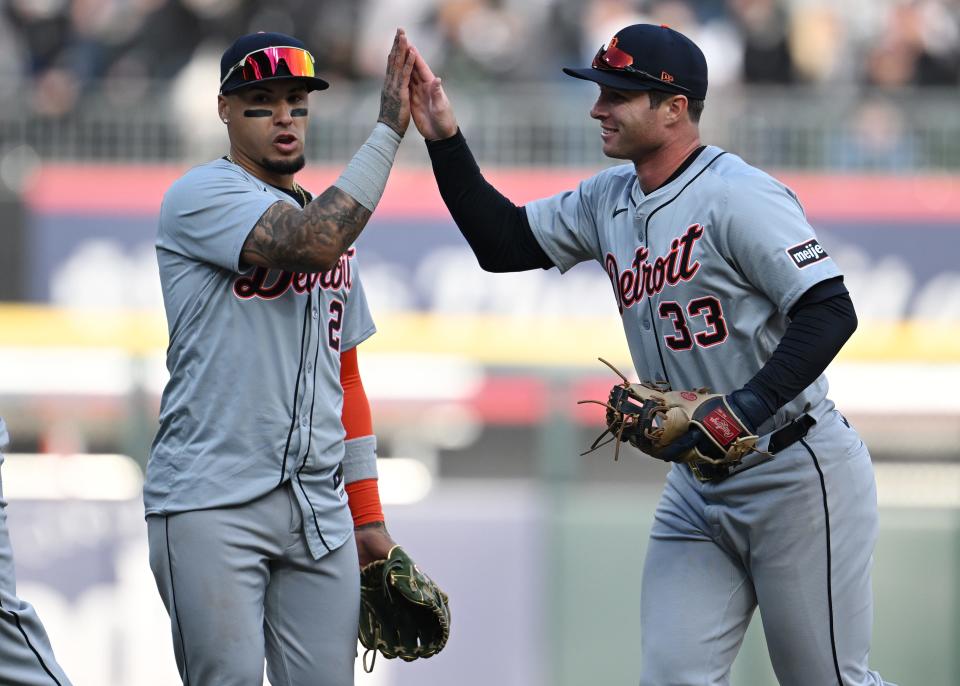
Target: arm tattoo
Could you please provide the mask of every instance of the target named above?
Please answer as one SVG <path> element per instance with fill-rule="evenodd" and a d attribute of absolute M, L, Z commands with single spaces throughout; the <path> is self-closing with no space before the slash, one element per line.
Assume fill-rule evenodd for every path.
<path fill-rule="evenodd" d="M 399 121 L 400 117 L 401 103 L 399 95 L 393 88 L 384 90 L 381 96 L 381 103 L 379 121 L 389 126 L 395 131 L 403 135 Z"/>
<path fill-rule="evenodd" d="M 330 187 L 300 211 L 284 201 L 276 202 L 262 216 L 249 234 L 243 247 L 242 258 L 248 264 L 278 268 L 288 271 L 315 272 L 331 269 L 339 258 L 354 242 L 371 216 L 371 212 L 338 188 Z"/>

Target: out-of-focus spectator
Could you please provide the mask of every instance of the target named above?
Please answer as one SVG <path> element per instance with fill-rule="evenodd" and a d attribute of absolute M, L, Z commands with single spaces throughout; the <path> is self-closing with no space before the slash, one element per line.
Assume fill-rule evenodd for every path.
<path fill-rule="evenodd" d="M 727 16 L 715 14 L 704 14 L 700 11 L 709 9 L 709 3 L 701 4 L 683 0 L 657 0 L 650 4 L 650 16 L 652 23 L 668 25 L 691 38 L 702 50 L 708 62 L 710 87 L 715 91 L 733 82 L 739 81 L 743 66 L 743 56 L 741 48 L 741 40 L 736 28 Z"/>
<path fill-rule="evenodd" d="M 848 121 L 848 125 L 827 138 L 828 149 L 825 156 L 830 167 L 839 170 L 884 171 L 907 171 L 914 167 L 917 156 L 917 142 L 911 131 L 906 127 L 900 110 L 886 100 L 872 98 L 862 101 Z"/>
<path fill-rule="evenodd" d="M 443 41 L 443 61 L 450 78 L 463 79 L 491 77 L 496 78 L 509 74 L 516 69 L 529 69 L 531 63 L 543 64 L 538 55 L 544 47 L 527 32 L 529 27 L 523 15 L 509 12 L 500 3 L 489 0 L 456 0 L 438 5 L 436 15 L 438 32 Z"/>
<path fill-rule="evenodd" d="M 955 0 L 949 3 L 938 0 L 928 0 L 919 3 L 917 10 L 918 16 L 919 42 L 922 47 L 918 56 L 917 71 L 917 82 L 921 85 L 938 85 L 953 86 L 960 85 L 960 4 Z"/>
<path fill-rule="evenodd" d="M 74 106 L 78 93 L 78 84 L 73 74 L 66 69 L 55 67 L 44 71 L 35 79 L 32 99 L 33 109 L 39 114 L 50 117 L 60 117 L 69 113 Z"/>
<path fill-rule="evenodd" d="M 25 62 L 26 48 L 22 43 L 16 29 L 12 26 L 8 16 L 0 12 L 0 103 L 8 102 L 12 95 L 20 91 L 22 82 L 24 78 L 20 65 Z"/>
<path fill-rule="evenodd" d="M 378 79 L 382 74 L 381 51 L 397 26 L 404 26 L 439 73 L 461 81 L 517 82 L 550 80 L 565 81 L 559 67 L 588 60 L 620 27 L 639 22 L 667 23 L 702 44 L 711 69 L 711 85 L 818 83 L 882 86 L 960 86 L 960 0 L 595 0 L 272 0 L 268 4 L 259 0 L 5 0 L 0 11 L 0 93 L 12 91 L 24 79 L 35 111 L 46 116 L 62 116 L 101 83 L 115 105 L 136 103 L 155 82 L 161 87 L 184 72 L 204 44 L 220 50 L 228 37 L 261 29 L 294 32 L 310 46 L 326 79 L 334 81 Z"/>
<path fill-rule="evenodd" d="M 958 85 L 960 81 L 960 26 L 957 3 L 948 4 L 939 0 L 912 0 L 896 3 L 887 16 L 884 30 L 868 51 L 865 62 L 865 80 L 868 84 L 884 87 L 923 85 Z"/>
<path fill-rule="evenodd" d="M 38 112 L 52 116 L 59 116 L 69 111 L 75 103 L 76 91 L 69 73 L 60 65 L 65 52 L 72 46 L 74 39 L 69 13 L 69 0 L 10 0 L 5 9 L 7 18 L 25 48 L 24 75 L 33 80 L 30 100 Z"/>
<path fill-rule="evenodd" d="M 565 11 L 553 12 L 558 0 L 403 0 L 368 0 L 360 24 L 363 38 L 359 41 L 364 51 L 360 59 L 371 76 L 383 71 L 378 51 L 398 25 L 405 27 L 423 54 L 440 66 L 439 73 L 458 80 L 526 81 L 560 78 L 558 54 L 570 54 L 562 39 L 570 30 L 551 25 L 552 18 L 570 16 Z"/>
<path fill-rule="evenodd" d="M 10 22 L 27 48 L 25 70 L 29 75 L 37 75 L 54 66 L 65 48 L 71 44 L 73 32 L 69 14 L 69 0 L 10 0 L 6 5 L 5 11 Z"/>
<path fill-rule="evenodd" d="M 789 14 L 787 8 L 776 0 L 730 0 L 730 8 L 741 31 L 743 42 L 743 80 L 748 83 L 771 84 L 785 84 L 793 82 L 796 76 L 789 41 Z"/>
<path fill-rule="evenodd" d="M 803 82 L 832 82 L 848 79 L 852 74 L 848 69 L 851 55 L 843 22 L 834 7 L 826 5 L 811 5 L 798 8 L 791 20 L 789 35 L 792 62 L 796 73 Z"/>

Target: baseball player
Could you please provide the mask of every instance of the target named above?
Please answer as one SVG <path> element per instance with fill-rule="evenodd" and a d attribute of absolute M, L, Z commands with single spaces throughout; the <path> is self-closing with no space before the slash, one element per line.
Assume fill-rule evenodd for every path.
<path fill-rule="evenodd" d="M 642 580 L 640 682 L 643 686 L 729 684 L 731 667 L 755 608 L 760 608 L 771 659 L 780 683 L 791 686 L 884 684 L 867 665 L 872 619 L 870 564 L 878 527 L 874 477 L 867 447 L 829 399 L 823 371 L 856 327 L 856 316 L 839 268 L 820 244 L 793 191 L 735 155 L 700 141 L 698 126 L 707 90 L 707 64 L 697 45 L 669 27 L 642 24 L 625 27 L 597 52 L 590 68 L 563 69 L 568 75 L 598 83 L 600 93 L 589 115 L 598 121 L 604 154 L 628 161 L 583 181 L 576 189 L 517 207 L 485 181 L 468 148 L 440 82 L 419 57 L 412 81 L 412 115 L 427 144 L 442 197 L 484 270 L 509 271 L 557 267 L 562 273 L 583 260 L 596 260 L 609 276 L 633 361 L 640 378 L 681 390 L 705 387 L 724 394 L 741 421 L 760 436 L 759 449 L 736 466 L 693 469 L 685 463 L 672 465 L 656 514 Z M 676 442 L 678 457 L 705 438 L 695 427 Z"/>
<path fill-rule="evenodd" d="M 241 36 L 222 54 L 218 110 L 230 138 L 230 154 L 190 170 L 164 194 L 156 245 L 170 339 L 167 361 L 170 377 L 162 397 L 158 430 L 148 463 L 144 492 L 151 567 L 170 618 L 177 666 L 185 686 L 261 686 L 265 664 L 270 682 L 287 686 L 341 686 L 352 684 L 359 615 L 359 564 L 385 558 L 394 543 L 385 528 L 376 481 L 375 443 L 369 408 L 358 371 L 356 346 L 374 333 L 353 244 L 378 203 L 409 118 L 408 86 L 415 55 L 403 31 L 398 29 L 388 61 L 378 124 L 337 180 L 316 198 L 296 183 L 295 174 L 303 167 L 309 92 L 329 87 L 315 72 L 313 58 L 300 40 L 277 32 Z"/>
<path fill-rule="evenodd" d="M 0 684 L 7 686 L 67 686 L 71 683 L 55 659 L 47 634 L 34 608 L 28 603 L 17 597 L 12 548 L 8 530 L 2 488 L 2 479 L 0 479 Z M 4 420 L 0 417 L 0 468 L 4 460 L 3 451 L 9 442 L 9 435 Z"/>

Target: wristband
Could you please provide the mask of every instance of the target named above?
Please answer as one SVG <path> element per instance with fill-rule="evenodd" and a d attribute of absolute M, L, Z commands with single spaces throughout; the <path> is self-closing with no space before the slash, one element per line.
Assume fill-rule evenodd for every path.
<path fill-rule="evenodd" d="M 345 453 L 342 463 L 344 471 L 344 483 L 349 484 L 356 481 L 367 479 L 378 479 L 376 456 L 376 436 L 370 435 L 344 441 Z"/>
<path fill-rule="evenodd" d="M 401 140 L 398 133 L 382 122 L 378 122 L 370 136 L 357 152 L 333 185 L 352 197 L 365 208 L 373 212 L 381 198 Z"/>

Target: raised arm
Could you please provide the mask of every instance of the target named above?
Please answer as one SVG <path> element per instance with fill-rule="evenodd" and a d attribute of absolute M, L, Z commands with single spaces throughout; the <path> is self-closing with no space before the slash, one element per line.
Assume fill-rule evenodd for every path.
<path fill-rule="evenodd" d="M 435 76 L 423 57 L 417 54 L 416 63 L 410 83 L 410 107 L 415 126 L 425 139 L 439 191 L 452 217 L 476 256 L 482 269 L 493 272 L 511 272 L 539 268 L 551 268 L 553 264 L 533 235 L 524 207 L 516 205 L 485 180 L 459 128 L 452 107 L 443 89 L 440 78 Z"/>
<path fill-rule="evenodd" d="M 414 67 L 416 55 L 403 30 L 398 29 L 388 60 L 377 125 L 371 135 L 356 154 L 337 181 L 301 210 L 286 202 L 277 202 L 266 211 L 248 235 L 242 250 L 242 260 L 247 264 L 293 271 L 316 272 L 333 268 L 339 258 L 361 233 L 381 197 L 400 142 L 410 120 L 410 77 Z"/>

